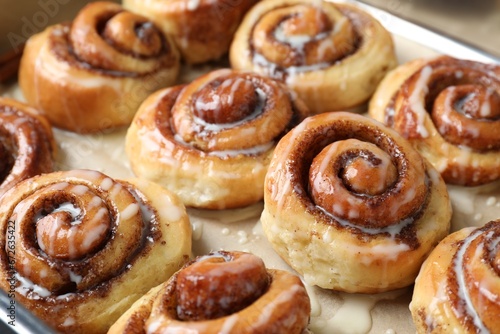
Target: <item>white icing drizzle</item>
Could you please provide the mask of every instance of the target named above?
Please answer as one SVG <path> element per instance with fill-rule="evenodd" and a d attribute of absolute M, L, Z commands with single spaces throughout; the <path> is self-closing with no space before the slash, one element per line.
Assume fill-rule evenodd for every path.
<path fill-rule="evenodd" d="M 140 209 L 139 205 L 136 203 L 131 203 L 122 211 L 121 212 L 121 218 L 127 220 L 131 218 L 139 213 Z"/>
<path fill-rule="evenodd" d="M 238 243 L 242 245 L 248 243 L 248 236 L 247 232 L 243 230 L 239 230 L 237 233 L 238 239 Z"/>
<path fill-rule="evenodd" d="M 67 293 L 62 295 L 56 296 L 57 301 L 58 300 L 65 301 L 68 301 L 77 296 L 77 294 L 75 293 Z"/>
<path fill-rule="evenodd" d="M 71 326 L 75 324 L 76 323 L 75 319 L 71 317 L 67 317 L 63 323 L 62 324 L 63 327 Z"/>
<path fill-rule="evenodd" d="M 238 265 L 224 265 L 211 267 L 206 274 L 216 277 L 223 277 L 229 274 L 235 274 L 260 266 L 260 259 L 251 254 L 243 254 L 236 260 L 238 263 Z M 229 262 L 230 258 L 225 253 L 215 252 L 212 254 L 199 257 L 198 262 L 200 262 L 208 258 L 222 258 Z"/>
<path fill-rule="evenodd" d="M 72 188 L 72 192 L 77 195 L 83 195 L 89 191 L 89 188 L 87 186 L 83 185 L 74 185 Z"/>
<path fill-rule="evenodd" d="M 271 318 L 274 314 L 273 310 L 280 307 L 278 306 L 281 304 L 293 303 L 293 299 L 295 295 L 295 293 L 305 288 L 300 285 L 296 284 L 291 286 L 286 290 L 282 291 L 278 296 L 267 305 L 263 308 L 260 314 L 255 323 L 257 327 L 272 321 Z M 289 318 L 296 316 L 290 313 Z M 281 319 L 281 321 L 285 321 L 289 319 Z"/>
<path fill-rule="evenodd" d="M 148 334 L 155 333 L 159 330 L 162 325 L 161 318 L 157 319 L 157 320 L 150 323 L 147 328 L 147 332 Z M 169 333 L 175 334 L 176 333 L 175 329 L 169 328 Z"/>
<path fill-rule="evenodd" d="M 107 229 L 108 228 L 107 224 L 100 224 L 90 230 L 88 230 L 82 243 L 83 247 L 87 248 L 95 242 L 96 240 L 100 239 Z M 105 212 L 107 210 L 103 209 L 104 213 Z"/>
<path fill-rule="evenodd" d="M 107 177 L 101 181 L 100 186 L 103 189 L 101 190 L 108 191 L 112 187 L 114 182 L 113 181 L 111 178 Z"/>
<path fill-rule="evenodd" d="M 341 219 L 333 215 L 321 207 L 316 207 L 329 216 L 334 220 L 338 222 L 341 226 L 346 227 L 358 229 L 364 233 L 371 235 L 376 235 L 384 233 L 388 233 L 391 238 L 393 238 L 402 231 L 403 227 L 404 228 L 413 222 L 413 218 L 407 218 L 400 221 L 399 223 L 380 228 L 372 228 L 356 225 L 346 220 Z M 327 240 L 331 237 L 323 235 L 323 238 Z M 332 233 L 329 229 L 326 233 Z"/>
<path fill-rule="evenodd" d="M 197 9 L 199 7 L 201 0 L 187 0 L 186 7 L 189 11 L 193 11 Z"/>
<path fill-rule="evenodd" d="M 486 201 L 486 205 L 489 206 L 494 206 L 497 202 L 497 198 L 494 196 L 490 196 Z"/>
<path fill-rule="evenodd" d="M 328 319 L 323 319 L 312 316 L 311 320 L 310 329 L 315 333 L 328 333 L 351 334 L 365 334 L 369 332 L 372 326 L 372 320 L 371 311 L 377 302 L 381 300 L 391 300 L 396 298 L 406 292 L 406 288 L 378 294 L 357 294 L 339 293 L 340 297 L 345 301 L 337 311 L 334 316 Z"/>
<path fill-rule="evenodd" d="M 363 247 L 352 245 L 346 245 L 347 248 L 350 249 L 353 254 L 358 253 L 358 257 L 360 258 L 360 262 L 366 265 L 371 265 L 373 261 L 381 260 L 386 265 L 397 260 L 401 254 L 409 250 L 410 248 L 407 244 L 403 243 L 399 243 L 394 239 L 391 238 L 386 240 L 383 244 L 379 244 L 369 247 Z"/>
<path fill-rule="evenodd" d="M 316 317 L 320 316 L 322 311 L 320 302 L 319 301 L 317 295 L 315 291 L 316 287 L 312 286 L 308 284 L 304 281 L 301 282 L 303 283 L 310 300 L 311 312 L 311 317 Z"/>
<path fill-rule="evenodd" d="M 259 145 L 246 149 L 231 150 L 217 151 L 212 151 L 208 153 L 208 155 L 213 156 L 215 156 L 223 158 L 228 157 L 236 157 L 240 155 L 258 155 L 268 151 L 274 147 L 275 143 L 276 142 L 272 141 L 265 144 Z"/>
<path fill-rule="evenodd" d="M 428 81 L 433 71 L 431 66 L 426 66 L 421 69 L 419 76 L 417 81 L 416 81 L 414 89 L 408 100 L 410 104 L 411 109 L 417 117 L 417 131 L 423 138 L 427 138 L 429 134 L 424 124 L 425 120 L 427 116 L 427 112 L 424 105 L 424 98 L 428 91 Z"/>
<path fill-rule="evenodd" d="M 472 317 L 474 325 L 479 329 L 481 333 L 487 334 L 491 332 L 487 329 L 484 325 L 473 304 L 465 280 L 465 276 L 463 271 L 464 265 L 464 255 L 467 249 L 473 241 L 483 233 L 481 230 L 476 230 L 463 240 L 463 242 L 457 252 L 454 263 L 453 268 L 455 272 L 458 286 L 458 297 L 465 301 L 465 309 L 464 311 Z M 476 252 L 482 252 L 483 248 L 481 244 Z"/>
<path fill-rule="evenodd" d="M 71 271 L 69 271 L 70 280 L 75 283 L 78 284 L 81 282 L 83 277 L 82 276 L 75 273 Z"/>
<path fill-rule="evenodd" d="M 272 141 L 261 145 L 259 145 L 245 149 L 227 150 L 220 151 L 216 150 L 207 152 L 204 152 L 209 156 L 224 158 L 231 157 L 236 157 L 240 155 L 258 155 L 264 153 L 268 151 L 274 147 L 275 143 L 276 142 Z M 167 162 L 172 166 L 178 165 L 178 161 L 172 158 L 162 154 L 161 160 Z M 225 178 L 241 178 L 237 173 L 222 172 L 218 172 L 219 175 L 226 175 Z M 181 136 L 175 133 L 174 139 L 185 146 L 190 147 L 194 147 L 183 140 Z M 258 163 L 258 168 L 264 168 L 264 165 Z M 191 167 L 195 169 L 195 166 Z"/>
<path fill-rule="evenodd" d="M 283 24 L 284 26 L 285 20 L 275 28 L 273 32 L 273 38 L 282 43 L 285 43 L 289 45 L 294 48 L 294 50 L 300 53 L 303 53 L 305 45 L 310 42 L 317 41 L 323 39 L 329 35 L 329 32 L 324 32 L 313 36 L 304 34 L 305 35 L 286 35 L 284 31 Z M 337 30 L 341 28 L 336 26 Z"/>
<path fill-rule="evenodd" d="M 329 333 L 345 333 L 356 334 L 367 333 L 370 329 L 372 325 L 371 311 L 377 300 L 363 295 L 357 295 L 355 294 L 351 295 L 343 294 L 344 303 L 332 318 L 327 321 L 327 325 Z"/>
<path fill-rule="evenodd" d="M 272 172 L 268 172 L 267 177 L 272 180 L 278 180 L 282 179 L 284 180 L 283 184 L 276 182 L 271 182 L 271 199 L 276 202 L 278 205 L 277 211 L 282 211 L 288 196 L 283 196 L 283 194 L 288 194 L 292 186 L 290 181 L 292 176 L 281 177 L 281 173 L 286 173 L 286 161 L 288 157 L 293 149 L 293 144 L 286 146 L 279 156 L 282 158 L 274 162 L 274 166 L 271 166 Z M 311 121 L 307 118 L 297 125 L 288 135 L 290 136 L 288 139 L 290 143 L 295 143 L 300 135 L 308 126 Z"/>
<path fill-rule="evenodd" d="M 286 43 L 299 50 L 302 50 L 305 44 L 313 40 L 313 37 L 309 35 L 293 35 L 289 36 L 285 35 L 282 25 L 280 25 L 275 29 L 274 34 L 274 38 L 279 41 L 285 43 Z"/>
<path fill-rule="evenodd" d="M 239 319 L 238 318 L 238 314 L 233 314 L 225 320 L 219 332 L 221 334 L 230 334 L 232 329 Z"/>
<path fill-rule="evenodd" d="M 253 119 L 262 114 L 267 98 L 265 93 L 261 88 L 255 88 L 258 98 L 257 104 L 253 112 L 249 115 L 240 120 L 231 123 L 217 124 L 209 123 L 198 117 L 194 116 L 193 119 L 194 123 L 203 127 L 203 131 L 199 132 L 202 137 L 207 132 L 218 132 L 223 130 L 241 125 Z M 245 84 L 246 80 L 239 78 L 235 80 L 226 80 L 221 84 L 226 86 L 231 85 L 231 91 L 233 93 L 228 96 L 230 101 L 234 100 L 233 94 L 237 91 L 240 84 Z M 219 109 L 221 105 L 218 101 L 216 101 L 209 103 L 205 103 L 198 100 L 196 102 L 196 108 L 201 109 Z M 213 97 L 218 99 L 217 94 Z M 205 86 L 201 86 L 199 90 L 200 90 Z"/>
<path fill-rule="evenodd" d="M 49 245 L 46 245 L 43 241 L 43 239 L 39 239 L 38 242 L 39 246 L 42 251 L 47 252 L 53 253 L 54 251 L 55 243 L 56 245 L 55 239 L 57 235 L 58 230 L 60 229 L 63 223 L 58 219 L 55 219 L 52 224 L 50 230 L 49 234 L 50 236 Z"/>
<path fill-rule="evenodd" d="M 64 202 L 52 211 L 52 213 L 65 211 L 71 214 L 72 219 L 75 219 L 83 213 L 79 207 L 75 207 L 73 203 L 68 202 Z M 41 218 L 41 216 L 37 214 L 37 217 Z M 76 224 L 73 220 L 72 224 Z"/>
<path fill-rule="evenodd" d="M 257 241 L 258 239 L 264 238 L 265 240 L 265 235 L 263 229 L 261 221 L 260 222 L 260 218 L 254 225 L 251 231 L 251 233 Z"/>
<path fill-rule="evenodd" d="M 457 87 L 454 86 L 447 88 L 448 92 L 446 96 L 444 108 L 445 112 L 442 116 L 443 122 L 439 130 L 442 133 L 447 133 L 447 126 L 456 126 L 458 131 L 465 132 L 470 135 L 474 138 L 480 137 L 480 128 L 477 126 L 475 126 L 475 122 L 470 122 L 466 127 L 461 123 L 456 123 L 452 122 L 449 116 L 454 111 L 454 107 L 460 113 L 464 114 L 463 107 L 464 103 L 453 104 L 452 102 L 455 100 L 456 92 L 456 88 Z M 470 94 L 466 99 L 476 99 L 476 94 Z"/>
<path fill-rule="evenodd" d="M 170 197 L 165 195 L 161 197 L 162 205 L 159 207 L 157 209 L 161 217 L 166 217 L 164 218 L 172 222 L 179 221 L 183 216 L 184 212 L 183 207 L 177 205 L 173 203 Z"/>
<path fill-rule="evenodd" d="M 491 116 L 492 109 L 490 104 L 490 100 L 491 96 L 494 92 L 495 91 L 491 89 L 487 89 L 487 91 L 484 100 L 483 100 L 480 108 L 479 115 L 482 117 L 486 117 Z"/>
<path fill-rule="evenodd" d="M 317 175 L 314 179 L 314 187 L 317 191 L 328 194 L 334 194 L 338 192 L 339 188 L 343 188 L 344 184 L 335 182 L 329 183 L 323 182 L 324 179 L 323 174 L 327 174 L 334 157 L 343 153 L 346 146 L 356 148 L 363 148 L 363 145 L 357 140 L 350 139 L 345 141 L 338 141 L 329 145 L 323 160 L 321 162 Z M 350 196 L 346 198 L 349 204 L 344 207 L 337 203 L 331 208 L 331 212 L 340 215 L 348 216 L 351 220 L 359 217 L 359 207 L 363 207 L 364 198 L 354 196 Z M 416 188 L 420 180 L 415 180 L 412 187 L 409 187 L 400 197 L 398 201 L 392 201 L 390 209 L 393 216 L 396 215 L 400 208 L 413 200 L 416 193 Z M 391 163 L 390 157 L 381 157 L 382 164 L 375 169 L 380 173 L 379 179 L 380 183 L 377 188 L 384 190 L 385 186 L 386 174 L 388 170 L 387 166 Z M 411 222 L 407 220 L 403 225 L 399 224 L 397 226 L 399 230 Z M 354 171 L 350 167 L 347 171 Z M 343 225 L 350 225 L 346 221 Z M 368 228 L 366 232 L 372 234 Z M 329 211 L 330 208 L 324 208 Z M 347 213 L 345 210 L 349 210 Z"/>
<path fill-rule="evenodd" d="M 23 264 L 23 270 L 25 274 L 25 275 L 29 276 L 31 272 L 31 266 L 29 261 L 26 257 L 23 261 L 22 266 Z"/>
<path fill-rule="evenodd" d="M 41 286 L 34 283 L 27 278 L 22 276 L 18 273 L 13 274 L 19 284 L 16 288 L 16 292 L 26 297 L 30 291 L 35 295 L 31 299 L 38 299 L 50 296 L 51 292 L 47 289 Z"/>
<path fill-rule="evenodd" d="M 347 17 L 342 17 L 335 25 L 332 31 L 326 31 L 313 36 L 309 35 L 286 35 L 283 26 L 284 22 L 280 23 L 273 31 L 273 38 L 278 42 L 290 45 L 298 54 L 304 54 L 306 44 L 313 42 L 318 42 L 317 49 L 317 62 L 309 65 L 291 66 L 286 68 L 287 77 L 286 82 L 290 84 L 299 79 L 302 73 L 322 70 L 333 65 L 328 62 L 324 61 L 326 51 L 336 48 L 332 38 L 327 37 L 338 34 L 344 25 L 349 21 Z M 256 65 L 264 68 L 268 74 L 276 78 L 281 78 L 283 69 L 278 65 L 268 60 L 265 56 L 258 52 L 254 52 L 252 61 Z"/>
<path fill-rule="evenodd" d="M 278 78 L 281 79 L 283 75 L 281 72 L 282 70 L 279 65 L 274 63 L 270 61 L 263 55 L 255 51 L 253 55 L 252 61 L 255 65 L 260 66 L 266 73 L 274 78 Z M 292 66 L 285 68 L 288 75 L 286 78 L 286 83 L 291 83 L 296 80 L 295 76 L 302 73 L 306 72 L 317 71 L 327 68 L 331 66 L 331 64 L 324 62 L 320 62 L 315 64 L 310 65 L 296 66 Z"/>
<path fill-rule="evenodd" d="M 46 277 L 47 277 L 47 271 L 44 267 L 42 270 L 41 268 L 39 275 L 40 273 L 40 276 L 42 279 Z"/>
<path fill-rule="evenodd" d="M 232 88 L 230 89 L 230 93 L 231 94 L 227 95 L 229 105 L 230 104 L 232 104 L 234 100 L 234 94 L 238 91 L 240 90 L 240 86 L 245 86 L 245 85 L 249 88 L 253 87 L 252 83 L 240 77 L 238 77 L 234 79 L 227 79 L 222 82 L 221 87 L 226 88 Z M 264 96 L 263 92 L 259 89 L 257 91 L 259 99 L 260 98 L 264 98 Z M 199 102 L 198 100 L 197 103 Z M 217 106 L 218 107 L 221 105 Z"/>
<path fill-rule="evenodd" d="M 203 228 L 204 224 L 203 222 L 199 220 L 191 219 L 190 222 L 191 222 L 192 232 L 192 239 L 196 241 L 201 240 L 203 235 Z"/>

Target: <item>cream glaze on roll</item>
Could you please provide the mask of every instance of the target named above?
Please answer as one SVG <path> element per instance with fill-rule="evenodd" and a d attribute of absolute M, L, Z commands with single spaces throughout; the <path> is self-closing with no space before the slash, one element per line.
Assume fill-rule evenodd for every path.
<path fill-rule="evenodd" d="M 486 184 L 500 179 L 500 89 L 500 66 L 463 60 L 445 56 L 429 59 L 417 59 L 402 65 L 390 73 L 380 84 L 370 103 L 369 115 L 393 128 L 410 141 L 415 148 L 441 173 L 446 183 L 467 186 L 476 186 Z"/>
<path fill-rule="evenodd" d="M 57 148 L 51 127 L 48 121 L 38 111 L 23 103 L 7 98 L 0 98 L 0 198 L 9 189 L 24 179 L 44 173 L 52 172 L 54 167 L 54 159 L 56 158 Z"/>
<path fill-rule="evenodd" d="M 410 308 L 418 333 L 498 333 L 500 329 L 498 318 L 500 307 L 499 297 L 500 291 L 500 248 L 500 221 L 493 221 L 480 228 L 465 228 L 452 234 L 443 240 L 434 250 L 424 264 L 416 281 Z"/>
<path fill-rule="evenodd" d="M 9 279 L 15 279 L 16 300 L 59 332 L 68 333 L 106 333 L 109 328 L 128 307 L 150 289 L 164 281 L 188 261 L 191 254 L 191 230 L 184 206 L 175 196 L 156 184 L 141 180 L 116 181 L 98 171 L 84 170 L 72 170 L 47 174 L 23 181 L 6 193 L 0 202 L 0 275 L 3 289 L 9 291 Z M 15 263 L 9 262 L 14 252 Z M 152 271 L 155 275 L 143 275 Z"/>
<path fill-rule="evenodd" d="M 355 6 L 324 1 L 284 0 L 273 0 L 259 2 L 246 15 L 236 34 L 230 49 L 230 59 L 233 69 L 248 70 L 282 80 L 299 95 L 313 112 L 317 113 L 350 109 L 367 101 L 373 93 L 377 85 L 386 73 L 397 65 L 392 38 L 382 25 L 367 13 Z"/>
<path fill-rule="evenodd" d="M 150 18 L 158 24 L 166 33 L 172 37 L 183 58 L 187 63 L 196 64 L 216 60 L 227 54 L 233 36 L 245 13 L 259 0 L 240 0 L 236 1 L 216 0 L 123 0 L 123 6 L 128 9 Z"/>
<path fill-rule="evenodd" d="M 413 149 L 409 143 L 392 130 L 373 120 L 356 114 L 337 112 L 313 116 L 306 119 L 280 140 L 270 165 L 265 182 L 264 210 L 261 219 L 262 225 L 266 236 L 280 256 L 302 275 L 307 283 L 325 288 L 351 292 L 373 293 L 396 289 L 412 284 L 424 259 L 433 248 L 449 231 L 451 215 L 450 201 L 443 181 L 437 172 Z"/>
<path fill-rule="evenodd" d="M 266 269 L 263 260 L 251 253 L 220 251 L 199 257 L 179 271 L 165 283 L 153 289 L 144 297 L 137 301 L 112 327 L 108 333 L 159 333 L 190 332 L 203 334 L 228 333 L 237 333 L 250 334 L 255 333 L 302 334 L 308 324 L 311 306 L 305 287 L 297 276 L 282 270 Z"/>
<path fill-rule="evenodd" d="M 274 147 L 280 138 L 309 114 L 307 109 L 294 93 L 277 81 L 251 73 L 223 69 L 211 72 L 197 79 L 188 85 L 161 90 L 152 95 L 143 103 L 127 133 L 126 142 L 126 152 L 136 175 L 159 183 L 179 195 L 187 206 L 214 209 L 223 209 L 247 206 L 262 199 L 264 178 Z"/>
<path fill-rule="evenodd" d="M 120 5 L 108 2 L 96 2 L 87 5 L 80 11 L 73 22 L 54 25 L 35 35 L 28 40 L 21 62 L 19 76 L 19 84 L 27 101 L 41 111 L 53 125 L 68 130 L 81 133 L 88 133 L 128 125 L 131 121 L 141 102 L 154 90 L 173 84 L 177 77 L 180 65 L 178 52 L 170 41 L 153 23 L 144 17 L 125 11 Z"/>

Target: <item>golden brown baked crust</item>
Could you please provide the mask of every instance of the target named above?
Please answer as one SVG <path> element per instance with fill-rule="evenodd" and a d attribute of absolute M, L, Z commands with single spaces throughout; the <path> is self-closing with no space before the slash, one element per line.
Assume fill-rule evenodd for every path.
<path fill-rule="evenodd" d="M 188 261 L 191 254 L 191 228 L 183 205 L 176 197 L 158 185 L 142 180 L 116 181 L 97 171 L 83 170 L 73 170 L 46 174 L 25 180 L 7 192 L 0 202 L 0 287 L 5 291 L 15 294 L 15 300 L 23 305 L 58 331 L 66 333 L 104 333 L 129 306 L 150 289 L 164 281 Z"/>
<path fill-rule="evenodd" d="M 34 109 L 23 103 L 7 98 L 0 98 L 0 198 L 9 189 L 21 181 L 30 177 L 43 173 L 47 173 L 53 171 L 54 159 L 57 148 L 49 122 Z"/>
<path fill-rule="evenodd" d="M 175 274 L 165 283 L 153 289 L 149 293 L 134 304 L 111 328 L 109 333 L 162 333 L 174 331 L 180 332 L 213 333 L 237 333 L 248 334 L 252 333 L 301 334 L 308 324 L 310 311 L 310 301 L 302 282 L 296 275 L 280 270 L 266 269 L 262 259 L 249 253 L 220 251 L 205 256 L 201 256 Z"/>
<path fill-rule="evenodd" d="M 450 202 L 444 182 L 437 172 L 413 149 L 409 143 L 392 130 L 373 120 L 353 113 L 335 112 L 309 117 L 282 138 L 278 144 L 266 177 L 264 201 L 265 205 L 261 220 L 265 234 L 279 255 L 304 277 L 307 283 L 325 288 L 351 292 L 373 293 L 404 287 L 413 283 L 421 264 L 432 249 L 449 232 L 451 213 Z"/>
<path fill-rule="evenodd" d="M 291 0 L 273 0 L 259 2 L 248 13 L 238 29 L 230 49 L 230 60 L 233 67 L 240 70 L 249 70 L 276 78 L 281 79 L 299 95 L 314 113 L 349 109 L 366 102 L 373 93 L 377 85 L 386 73 L 397 65 L 392 39 L 389 33 L 370 15 L 354 6 L 346 4 L 337 4 L 325 1 Z"/>
<path fill-rule="evenodd" d="M 151 92 L 174 83 L 179 71 L 179 55 L 175 48 L 167 37 L 145 17 L 125 11 L 120 5 L 108 2 L 95 2 L 84 7 L 72 23 L 54 25 L 29 39 L 22 58 L 19 76 L 19 84 L 27 101 L 44 113 L 52 124 L 63 129 L 83 133 L 94 132 L 105 129 L 128 125 L 131 121 L 139 105 Z"/>
<path fill-rule="evenodd" d="M 244 15 L 258 0 L 240 0 L 236 1 L 214 0 L 155 0 L 151 1 L 133 0 L 124 0 L 123 4 L 125 8 L 141 14 L 154 20 L 166 33 L 172 37 L 186 62 L 193 64 L 206 62 L 212 60 L 217 60 L 227 53 L 234 34 Z"/>
<path fill-rule="evenodd" d="M 301 100 L 295 98 L 293 93 L 277 81 L 254 74 L 223 69 L 211 72 L 195 80 L 189 85 L 161 90 L 149 97 L 141 106 L 126 135 L 126 152 L 130 160 L 132 169 L 137 176 L 157 182 L 178 195 L 186 205 L 201 208 L 222 209 L 246 206 L 262 199 L 264 177 L 275 145 L 280 137 L 309 114 Z"/>
<path fill-rule="evenodd" d="M 500 294 L 500 248 L 500 220 L 490 222 L 481 228 L 465 228 L 446 237 L 433 251 L 423 265 L 415 284 L 413 296 L 410 308 L 418 333 L 498 333 L 500 329 L 500 323 L 497 318 L 500 313 L 500 302 L 497 298 Z"/>
<path fill-rule="evenodd" d="M 500 179 L 500 103 L 500 66 L 463 60 L 445 56 L 429 59 L 416 59 L 400 66 L 385 77 L 370 102 L 369 111 L 370 116 L 392 127 L 410 141 L 415 148 L 441 173 L 446 183 L 470 186 L 475 186 L 488 183 Z"/>

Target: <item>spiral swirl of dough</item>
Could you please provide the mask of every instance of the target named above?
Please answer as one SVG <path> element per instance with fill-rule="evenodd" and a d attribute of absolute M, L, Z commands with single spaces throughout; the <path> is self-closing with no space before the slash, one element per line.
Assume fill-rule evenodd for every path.
<path fill-rule="evenodd" d="M 2 282 L 11 276 L 15 284 L 16 298 L 37 315 L 62 332 L 105 332 L 124 310 L 145 292 L 168 277 L 187 261 L 190 255 L 191 232 L 186 212 L 179 200 L 156 184 L 135 180 L 117 181 L 97 171 L 85 170 L 74 170 L 40 175 L 20 183 L 5 194 L 1 201 L 0 221 L 1 225 L 1 249 L 0 254 Z M 146 277 L 138 272 L 152 270 L 159 266 L 163 269 L 153 277 Z"/>
<path fill-rule="evenodd" d="M 367 101 L 384 75 L 397 64 L 391 36 L 376 20 L 367 13 L 354 6 L 323 1 L 286 0 L 274 0 L 258 3 L 249 11 L 236 34 L 230 50 L 230 59 L 233 67 L 240 70 L 249 70 L 282 80 L 297 93 L 314 113 L 343 110 L 355 107 Z"/>
<path fill-rule="evenodd" d="M 8 190 L 24 179 L 43 173 L 51 172 L 53 170 L 54 160 L 56 153 L 56 146 L 51 127 L 47 120 L 34 109 L 23 103 L 10 99 L 4 98 L 0 98 L 0 183 L 0 198 Z"/>
<path fill-rule="evenodd" d="M 122 0 L 123 7 L 152 19 L 173 39 L 182 56 L 183 60 L 190 64 L 197 64 L 220 59 L 227 54 L 233 36 L 245 14 L 258 0 L 217 1 L 211 0 L 169 0 L 167 5 L 164 0 L 151 0 L 147 1 L 137 0 Z"/>
<path fill-rule="evenodd" d="M 309 114 L 308 110 L 292 92 L 279 82 L 256 74 L 222 69 L 208 73 L 187 85 L 158 91 L 144 102 L 127 134 L 126 151 L 136 175 L 158 182 L 179 195 L 186 205 L 198 207 L 223 209 L 248 205 L 259 201 L 263 195 L 263 181 L 270 157 L 278 139 Z"/>
<path fill-rule="evenodd" d="M 253 333 L 302 333 L 308 324 L 310 311 L 310 301 L 303 284 L 297 276 L 281 270 L 266 269 L 262 259 L 250 253 L 220 251 L 199 257 L 179 271 L 167 282 L 150 291 L 147 295 L 132 306 L 111 328 L 110 333 L 161 333 L 177 331 L 203 333 L 216 333 L 227 332 L 248 334 Z"/>
<path fill-rule="evenodd" d="M 430 161 L 442 175 L 447 183 L 469 186 L 475 186 L 492 182 L 500 178 L 500 134 L 497 130 L 500 125 L 500 66 L 464 60 L 444 56 L 432 59 L 418 59 L 402 65 L 388 75 L 380 85 L 370 104 L 370 116 L 392 127 L 410 141 L 424 157 Z"/>
<path fill-rule="evenodd" d="M 416 281 L 415 287 L 410 309 L 419 333 L 448 333 L 453 330 L 463 333 L 495 333 L 500 331 L 500 325 L 497 318 L 500 311 L 500 303 L 496 296 L 500 295 L 500 220 L 487 223 L 483 228 L 465 228 L 454 233 L 443 240 L 434 250 L 424 264 Z"/>
<path fill-rule="evenodd" d="M 28 102 L 43 112 L 52 124 L 61 128 L 81 133 L 95 132 L 126 125 L 130 123 L 141 102 L 150 94 L 161 87 L 172 85 L 176 79 L 180 68 L 178 52 L 168 37 L 147 18 L 124 10 L 120 5 L 109 2 L 94 2 L 83 7 L 72 22 L 54 25 L 31 37 L 27 43 L 20 66 L 19 81 L 21 89 Z"/>
<path fill-rule="evenodd" d="M 451 209 L 445 185 L 438 173 L 414 150 L 408 142 L 392 130 L 373 120 L 356 114 L 341 112 L 334 112 L 309 117 L 282 138 L 277 147 L 265 180 L 264 210 L 261 219 L 265 234 L 277 252 L 310 283 L 323 287 L 351 292 L 376 292 L 394 289 L 410 285 L 418 272 L 419 266 L 435 244 L 447 234 L 450 225 Z"/>

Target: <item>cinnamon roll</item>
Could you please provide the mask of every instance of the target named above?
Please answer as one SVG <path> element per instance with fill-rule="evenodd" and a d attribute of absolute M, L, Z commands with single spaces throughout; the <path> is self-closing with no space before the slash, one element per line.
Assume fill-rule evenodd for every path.
<path fill-rule="evenodd" d="M 230 49 L 230 60 L 233 67 L 240 70 L 250 70 L 282 80 L 297 93 L 314 113 L 343 110 L 355 107 L 367 101 L 384 75 L 397 64 L 392 38 L 379 22 L 362 10 L 353 5 L 332 3 L 328 1 L 288 0 L 272 0 L 258 3 L 249 12 L 238 29 Z"/>
<path fill-rule="evenodd" d="M 42 111 L 53 125 L 64 129 L 81 133 L 96 132 L 104 129 L 129 125 L 139 105 L 149 94 L 158 89 L 174 83 L 179 71 L 179 55 L 167 36 L 149 20 L 141 16 L 124 10 L 120 5 L 109 2 L 96 2 L 87 5 L 80 11 L 72 23 L 65 23 L 51 26 L 28 40 L 21 62 L 19 77 L 19 83 L 23 93 L 28 102 Z"/>
<path fill-rule="evenodd" d="M 49 122 L 34 109 L 25 104 L 12 99 L 4 98 L 0 98 L 0 198 L 8 190 L 23 180 L 42 173 L 47 173 L 53 170 L 56 145 Z"/>
<path fill-rule="evenodd" d="M 131 0 L 123 0 L 124 7 L 130 10 L 141 14 L 152 19 L 168 34 L 172 37 L 183 58 L 187 63 L 196 64 L 218 59 L 227 54 L 233 36 L 244 15 L 258 0 L 239 0 L 235 1 L 217 0 L 155 0 L 151 1 Z"/>
<path fill-rule="evenodd" d="M 418 333 L 500 333 L 500 323 L 497 318 L 500 313 L 500 302 L 498 298 L 500 294 L 500 220 L 490 222 L 481 228 L 465 228 L 448 236 L 438 245 L 425 262 L 417 278 L 411 303 L 410 308 Z"/>
<path fill-rule="evenodd" d="M 439 174 L 413 149 L 409 143 L 392 130 L 373 120 L 357 114 L 342 112 L 334 112 L 309 117 L 282 138 L 276 148 L 265 181 L 264 209 L 261 218 L 264 233 L 278 254 L 303 276 L 307 283 L 325 288 L 349 292 L 373 293 L 405 287 L 412 284 L 424 259 L 438 242 L 447 235 L 450 227 L 451 207 L 445 184 Z"/>
<path fill-rule="evenodd" d="M 142 180 L 117 181 L 97 171 L 85 170 L 73 170 L 46 174 L 25 180 L 7 192 L 0 201 L 0 288 L 15 295 L 15 301 L 21 303 L 59 332 L 68 333 L 105 333 L 124 311 L 150 289 L 167 279 L 190 259 L 191 251 L 191 229 L 184 206 L 176 197 L 158 185 Z"/>
<path fill-rule="evenodd" d="M 250 253 L 221 251 L 199 257 L 172 276 L 167 282 L 153 289 L 149 293 L 134 304 L 111 328 L 109 333 L 226 333 L 237 333 L 248 334 L 252 333 L 301 334 L 308 324 L 311 306 L 305 287 L 297 276 L 282 270 L 267 269 L 260 258 Z"/>
<path fill-rule="evenodd" d="M 187 206 L 211 209 L 224 209 L 246 206 L 262 199 L 264 178 L 274 147 L 279 138 L 307 115 L 308 111 L 301 101 L 295 98 L 293 92 L 274 80 L 254 74 L 221 69 L 202 76 L 188 85 L 160 90 L 148 98 L 141 106 L 126 135 L 126 152 L 130 160 L 132 169 L 137 176 L 159 183 L 178 195 Z"/>
<path fill-rule="evenodd" d="M 430 161 L 442 175 L 446 183 L 467 186 L 477 186 L 500 179 L 500 98 L 500 66 L 458 59 L 446 56 L 442 56 L 431 59 L 417 59 L 402 65 L 390 73 L 382 82 L 370 102 L 369 112 L 372 117 L 392 127 L 410 141 L 425 158 Z"/>

